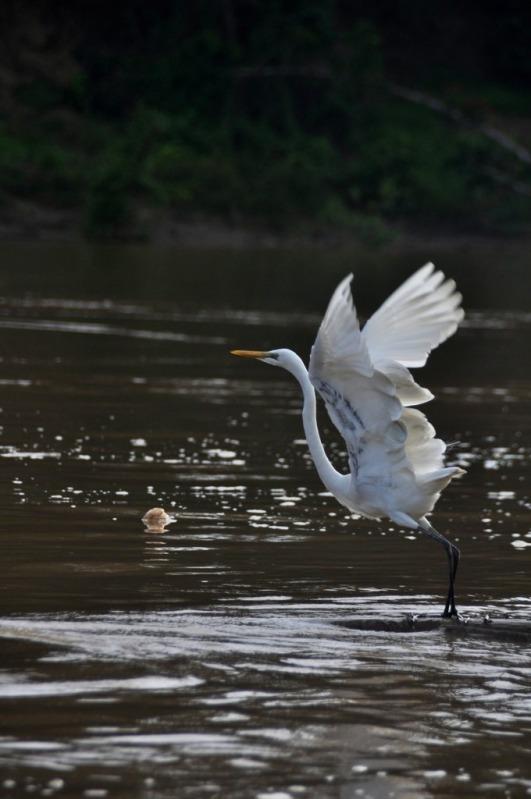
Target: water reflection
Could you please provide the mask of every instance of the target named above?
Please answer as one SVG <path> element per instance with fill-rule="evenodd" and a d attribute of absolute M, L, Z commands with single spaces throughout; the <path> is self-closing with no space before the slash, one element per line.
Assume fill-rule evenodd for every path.
<path fill-rule="evenodd" d="M 258 302 L 250 309 L 229 291 L 231 281 L 214 278 L 210 294 L 179 291 L 176 302 L 130 293 L 129 299 L 104 297 L 96 283 L 72 296 L 61 296 L 51 268 L 48 298 L 18 295 L 0 300 L 2 335 L 1 491 L 4 516 L 0 688 L 0 796 L 37 795 L 232 797 L 422 797 L 521 796 L 530 791 L 531 719 L 529 646 L 478 636 L 449 637 L 434 621 L 406 631 L 406 614 L 437 613 L 445 586 L 445 565 L 428 541 L 392 526 L 352 517 L 321 488 L 301 437 L 299 391 L 287 377 L 235 369 L 225 351 L 246 324 L 264 345 L 286 343 L 305 354 L 323 310 L 287 277 L 284 312 Z M 529 620 L 529 508 L 529 377 L 522 365 L 531 342 L 529 313 L 473 312 L 457 344 L 433 362 L 427 383 L 436 388 L 433 421 L 444 437 L 455 442 L 450 461 L 468 467 L 467 479 L 448 491 L 436 510 L 441 530 L 459 541 L 464 557 L 458 587 L 462 608 Z M 140 522 L 147 509 L 161 508 L 176 522 L 151 535 Z M 338 468 L 345 466 L 342 446 L 323 417 L 324 438 Z"/>
<path fill-rule="evenodd" d="M 194 761 L 207 761 L 209 771 L 225 781 L 227 765 L 253 773 L 267 771 L 276 783 L 291 759 L 304 786 L 315 785 L 339 783 L 344 790 L 360 786 L 369 796 L 376 786 L 428 791 L 433 782 L 459 795 L 465 772 L 477 783 L 494 779 L 491 763 L 499 762 L 498 739 L 525 739 L 525 729 L 531 718 L 528 652 L 519 647 L 475 640 L 447 640 L 442 633 L 393 634 L 354 630 L 344 625 L 355 612 L 375 613 L 382 598 L 367 597 L 361 609 L 353 599 L 348 603 L 301 603 L 288 596 L 268 596 L 259 604 L 242 597 L 238 608 L 214 611 L 114 612 L 100 616 L 69 618 L 48 615 L 32 622 L 12 619 L 7 626 L 14 638 L 43 643 L 47 639 L 53 648 L 40 659 L 39 676 L 23 678 L 5 671 L 0 682 L 0 699 L 14 698 L 32 707 L 41 698 L 60 696 L 59 718 L 75 702 L 82 725 L 73 740 L 9 739 L 0 740 L 0 758 L 9 758 L 10 769 L 20 765 L 50 769 L 53 750 L 53 768 L 68 773 L 80 766 L 116 768 L 136 762 L 142 775 L 152 774 L 151 764 L 177 762 L 195 770 Z M 524 784 L 514 768 L 496 776 L 497 784 Z M 84 663 L 85 675 L 97 667 L 110 676 L 95 679 L 75 678 Z M 129 718 L 130 694 L 146 715 L 136 716 L 133 729 Z M 292 772 L 281 784 L 289 792 L 289 776 L 296 785 Z M 156 664 L 156 671 L 146 670 L 146 663 Z M 148 730 L 155 721 L 158 731 Z M 479 743 L 483 754 L 475 755 Z"/>

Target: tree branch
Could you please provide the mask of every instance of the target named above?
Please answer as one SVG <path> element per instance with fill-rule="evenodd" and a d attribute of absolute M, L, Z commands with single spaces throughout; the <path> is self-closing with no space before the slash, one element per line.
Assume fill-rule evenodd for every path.
<path fill-rule="evenodd" d="M 453 121 L 464 126 L 477 129 L 481 134 L 509 152 L 519 160 L 527 165 L 531 165 L 531 152 L 522 145 L 516 142 L 504 132 L 488 125 L 474 125 L 460 110 L 450 106 L 440 99 L 419 91 L 396 84 L 389 84 L 388 88 L 393 95 L 428 108 L 449 118 Z"/>

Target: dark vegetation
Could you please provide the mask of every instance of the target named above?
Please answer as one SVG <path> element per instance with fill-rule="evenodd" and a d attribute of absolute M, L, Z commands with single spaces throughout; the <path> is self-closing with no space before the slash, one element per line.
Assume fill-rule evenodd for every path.
<path fill-rule="evenodd" d="M 379 239 L 395 226 L 421 225 L 438 229 L 514 233 L 528 228 L 531 208 L 531 153 L 525 148 L 531 137 L 531 6 L 520 2 L 377 2 L 360 4 L 326 0 L 224 0 L 43 3 L 5 0 L 0 7 L 0 215 L 17 203 L 32 203 L 52 209 L 76 209 L 88 235 L 150 235 L 140 210 L 148 208 L 186 218 L 215 218 L 230 223 L 315 232 L 341 227 L 366 238 Z"/>

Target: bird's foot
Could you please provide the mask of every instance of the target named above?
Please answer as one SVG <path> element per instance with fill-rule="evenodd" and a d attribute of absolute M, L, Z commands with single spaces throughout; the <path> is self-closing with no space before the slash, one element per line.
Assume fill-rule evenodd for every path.
<path fill-rule="evenodd" d="M 455 619 L 456 622 L 465 624 L 468 622 L 468 618 L 459 612 L 456 607 L 449 609 L 445 609 L 442 614 L 442 619 Z"/>

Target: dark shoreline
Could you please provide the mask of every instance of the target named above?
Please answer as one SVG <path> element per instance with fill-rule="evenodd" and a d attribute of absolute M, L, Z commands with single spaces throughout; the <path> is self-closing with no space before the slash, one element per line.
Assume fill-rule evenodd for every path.
<path fill-rule="evenodd" d="M 371 237 L 355 231 L 331 225 L 326 229 L 309 221 L 305 225 L 283 230 L 269 229 L 252 221 L 233 223 L 209 217 L 181 217 L 176 213 L 150 208 L 141 209 L 130 223 L 103 236 L 88 236 L 83 227 L 83 216 L 80 210 L 60 209 L 25 201 L 15 201 L 10 204 L 6 203 L 0 211 L 0 241 L 84 242 L 163 245 L 171 245 L 194 249 L 286 249 L 299 248 L 320 249 L 332 247 L 342 249 L 357 247 L 395 252 L 431 246 L 441 249 L 466 246 L 484 246 L 490 243 L 500 245 L 518 242 L 524 244 L 531 239 L 531 231 L 522 231 L 516 234 L 487 233 L 483 231 L 466 231 L 442 227 L 431 229 L 404 224 L 389 227 L 387 234 L 380 237 Z"/>

